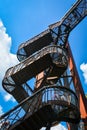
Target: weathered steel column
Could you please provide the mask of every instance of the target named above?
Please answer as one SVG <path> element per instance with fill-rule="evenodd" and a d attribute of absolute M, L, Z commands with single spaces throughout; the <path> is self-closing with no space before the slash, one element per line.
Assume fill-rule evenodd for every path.
<path fill-rule="evenodd" d="M 84 93 L 80 79 L 78 74 L 74 59 L 69 45 L 68 43 L 68 51 L 69 55 L 68 53 L 69 57 L 69 64 L 70 70 L 73 76 L 73 81 L 74 85 L 78 98 L 79 103 L 79 107 L 81 115 L 81 120 L 83 121 L 85 130 L 87 130 L 87 100 Z M 70 130 L 72 130 L 71 128 Z"/>

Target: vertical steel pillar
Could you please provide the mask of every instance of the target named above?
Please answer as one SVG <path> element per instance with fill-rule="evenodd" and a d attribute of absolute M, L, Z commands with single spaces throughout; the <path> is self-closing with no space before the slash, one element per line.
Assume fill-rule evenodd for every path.
<path fill-rule="evenodd" d="M 81 115 L 81 120 L 83 121 L 84 125 L 84 130 L 87 130 L 87 100 L 84 93 L 80 79 L 77 71 L 74 59 L 70 48 L 69 44 L 67 44 L 68 46 L 67 45 L 68 49 L 68 51 L 69 55 L 68 53 L 69 57 L 69 65 L 71 73 L 73 76 L 73 83 L 78 97 L 79 103 L 79 107 Z M 72 129 L 73 128 L 69 129 L 72 130 Z"/>

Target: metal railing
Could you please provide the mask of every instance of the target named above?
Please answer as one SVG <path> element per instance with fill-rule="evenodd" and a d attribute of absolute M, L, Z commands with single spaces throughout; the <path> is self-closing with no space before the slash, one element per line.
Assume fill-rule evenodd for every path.
<path fill-rule="evenodd" d="M 12 67 L 8 70 L 7 71 L 5 75 L 5 77 L 11 76 L 11 75 L 16 73 L 16 72 L 21 70 L 29 65 L 34 62 L 46 55 L 48 54 L 52 54 L 51 55 L 55 53 L 57 53 L 60 57 L 60 53 L 63 57 L 64 55 L 66 60 L 65 65 L 64 63 L 64 62 L 61 61 L 62 65 L 63 64 L 66 66 L 67 66 L 68 62 L 68 58 L 67 55 L 66 50 L 64 50 L 61 46 L 57 46 L 55 45 L 53 46 L 49 46 L 45 47 L 37 52 L 33 54 L 25 60 L 22 62 L 18 64 L 13 67 Z"/>
<path fill-rule="evenodd" d="M 28 118 L 29 117 L 39 110 L 41 108 L 44 106 L 49 105 L 51 105 L 53 109 L 56 113 L 57 114 L 62 113 L 67 107 L 67 111 L 70 108 L 72 112 L 73 116 L 72 116 L 68 118 L 73 118 L 73 119 L 78 117 L 78 112 L 75 113 L 75 116 L 72 108 L 72 107 L 77 109 L 78 107 L 78 101 L 77 97 L 73 91 L 64 87 L 55 85 L 53 86 L 54 85 L 50 86 L 52 85 L 48 86 L 45 86 L 37 92 L 35 93 L 30 97 L 29 97 L 23 101 L 18 105 L 14 108 L 5 114 L 0 117 L 0 125 L 2 129 L 5 125 L 5 123 L 8 122 L 6 128 L 10 128 L 11 126 L 17 122 L 18 123 L 19 121 L 19 123 L 24 120 L 25 120 L 27 114 L 28 114 Z M 25 111 L 23 109 L 25 106 L 27 111 Z M 68 112 L 68 116 L 70 116 L 69 110 Z"/>
<path fill-rule="evenodd" d="M 87 17 L 87 0 L 78 0 L 66 14 L 61 20 L 62 21 L 53 24 L 49 26 L 50 30 L 51 30 L 52 36 L 55 42 L 55 38 L 56 40 L 56 44 L 59 44 L 57 45 L 62 44 L 64 46 L 66 45 L 70 32 L 83 20 L 86 15 Z"/>
<path fill-rule="evenodd" d="M 61 67 L 59 66 L 63 67 L 67 67 L 68 63 L 68 59 L 66 50 L 61 47 L 61 46 L 52 45 L 50 46 L 44 47 L 44 48 L 33 54 L 25 60 L 20 63 L 17 65 L 8 69 L 6 72 L 5 76 L 2 82 L 3 84 L 3 88 L 4 86 L 5 90 L 8 90 L 11 83 L 12 86 L 12 82 L 14 87 L 14 82 L 12 78 L 10 77 L 13 75 L 20 71 L 21 71 L 25 68 L 33 63 L 46 55 L 48 55 L 49 53 L 50 57 L 55 65 L 57 65 L 58 68 L 58 66 Z"/>
<path fill-rule="evenodd" d="M 18 51 L 19 50 L 20 50 L 31 43 L 35 41 L 41 37 L 42 37 L 47 34 L 50 33 L 49 29 L 46 30 L 37 35 L 25 42 L 19 45 Z"/>
<path fill-rule="evenodd" d="M 19 61 L 21 61 L 27 58 L 28 57 L 30 56 L 27 56 L 27 54 L 25 50 L 25 48 L 35 41 L 36 41 L 41 38 L 45 36 L 46 35 L 50 34 L 51 37 L 51 35 L 50 30 L 48 29 L 44 31 L 37 35 L 25 42 L 20 45 L 17 52 L 17 57 Z M 34 45 L 33 44 L 33 46 L 34 46 Z M 43 47 L 44 47 L 44 46 L 43 45 Z"/>

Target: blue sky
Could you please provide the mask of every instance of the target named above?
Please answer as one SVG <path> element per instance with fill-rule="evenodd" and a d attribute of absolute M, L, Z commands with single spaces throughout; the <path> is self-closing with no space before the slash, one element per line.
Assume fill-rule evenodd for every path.
<path fill-rule="evenodd" d="M 7 111 L 17 104 L 16 103 L 14 99 L 3 90 L 1 83 L 2 80 L 5 72 L 9 67 L 14 65 L 18 63 L 16 56 L 16 53 L 19 45 L 29 39 L 43 31 L 48 28 L 48 24 L 49 25 L 58 21 L 59 21 L 72 6 L 76 1 L 77 0 L 4 0 L 0 0 L 0 99 L 3 99 L 1 100 L 0 101 L 0 113 L 3 113 Z M 84 90 L 85 93 L 87 93 L 87 43 L 87 17 L 70 33 L 69 40 L 71 47 L 76 63 L 76 64 L 80 77 Z"/>

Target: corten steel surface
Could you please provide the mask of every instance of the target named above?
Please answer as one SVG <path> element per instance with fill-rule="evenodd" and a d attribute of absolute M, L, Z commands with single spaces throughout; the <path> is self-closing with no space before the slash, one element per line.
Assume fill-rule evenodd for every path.
<path fill-rule="evenodd" d="M 17 65 L 8 69 L 5 75 L 3 82 L 3 84 L 6 79 L 10 80 L 10 77 L 14 80 L 12 81 L 18 84 L 22 84 L 24 83 L 31 78 L 47 68 L 53 65 L 54 66 L 55 66 L 53 71 L 55 71 L 56 68 L 56 72 L 55 75 L 58 75 L 59 73 L 59 77 L 63 72 L 64 74 L 64 71 L 67 67 L 67 63 L 68 61 L 66 52 L 62 47 L 58 46 L 48 46 L 44 48 L 33 55 L 32 55 L 28 58 Z M 60 54 L 61 56 L 62 59 L 60 59 Z M 64 68 L 64 70 L 61 69 L 62 68 Z M 60 73 L 59 70 L 59 68 L 60 69 Z"/>
<path fill-rule="evenodd" d="M 30 97 L 29 97 L 26 99 L 13 109 L 11 110 L 7 113 L 1 116 L 0 120 L 3 128 L 3 123 L 9 121 L 9 123 L 7 127 L 9 128 L 9 130 L 21 129 L 25 130 L 25 128 L 28 129 L 34 130 L 38 130 L 42 127 L 47 125 L 48 122 L 52 123 L 50 124 L 55 124 L 55 122 L 65 121 L 68 122 L 74 123 L 78 123 L 80 119 L 80 114 L 78 108 L 78 100 L 76 94 L 71 90 L 63 86 L 59 86 L 53 85 L 55 86 L 49 85 L 51 86 L 45 86 L 37 92 L 35 93 Z M 27 113 L 22 109 L 26 107 L 26 109 Z"/>
<path fill-rule="evenodd" d="M 53 42 L 52 36 L 50 30 L 45 30 L 45 31 L 41 33 L 33 38 L 29 40 L 24 43 L 21 44 L 18 49 L 17 56 L 20 62 L 21 61 L 25 59 L 27 58 L 25 57 L 28 57 L 37 51 L 38 51 L 44 47 L 47 46 L 52 42 Z"/>
<path fill-rule="evenodd" d="M 29 56 L 40 49 L 47 45 L 53 43 L 51 42 L 56 42 L 56 44 L 60 44 L 65 45 L 67 41 L 69 34 L 72 30 L 73 29 L 77 26 L 87 14 L 87 0 L 78 0 L 74 6 L 72 6 L 72 7 L 61 20 L 62 21 L 53 24 L 48 27 L 50 28 L 45 31 L 26 42 L 21 44 L 19 47 L 17 54 L 17 56 L 20 61 L 25 59 L 25 58 Z"/>
<path fill-rule="evenodd" d="M 39 88 L 42 83 L 44 79 L 44 71 L 42 72 L 37 75 L 36 76 L 35 89 Z"/>
<path fill-rule="evenodd" d="M 68 63 L 68 61 L 66 51 L 62 48 L 58 46 L 48 46 L 42 49 L 38 52 L 28 58 L 17 65 L 11 68 L 7 71 L 2 83 L 4 88 L 16 98 L 17 101 L 17 96 L 16 92 L 18 93 L 20 85 L 22 88 L 22 83 L 23 85 L 26 81 L 35 76 L 42 71 L 51 66 L 53 66 L 53 68 L 49 76 L 51 77 L 54 76 L 60 77 L 61 74 L 63 74 L 67 67 Z M 60 61 L 60 54 L 62 59 Z M 22 92 L 21 95 L 22 97 L 22 94 L 25 92 Z M 27 96 L 26 94 L 25 98 Z M 24 95 L 23 96 L 24 98 Z"/>
<path fill-rule="evenodd" d="M 49 26 L 50 31 L 51 29 L 52 36 L 54 40 L 55 42 L 56 40 L 56 44 L 60 44 L 64 46 L 66 45 L 67 41 L 69 35 L 72 30 L 73 29 L 80 23 L 87 14 L 87 0 L 78 0 L 74 6 L 70 9 L 62 19 L 61 21 L 53 24 Z"/>
<path fill-rule="evenodd" d="M 3 80 L 2 85 L 3 85 L 5 90 L 11 94 L 12 94 L 15 99 L 19 102 L 21 102 L 21 101 L 29 96 L 31 96 L 29 89 L 29 86 L 28 89 L 29 93 L 25 90 L 24 86 L 26 86 L 26 84 L 25 83 L 31 78 L 35 76 L 42 71 L 50 66 L 53 66 L 53 68 L 49 75 L 50 77 L 55 76 L 60 77 L 61 74 L 63 74 L 67 67 L 68 63 L 67 55 L 65 50 L 62 48 L 58 46 L 48 46 L 42 49 L 38 52 L 28 58 L 24 61 L 23 61 L 17 65 L 7 70 L 6 74 Z M 61 54 L 61 58 L 63 58 L 63 60 L 61 59 L 60 61 L 60 56 Z"/>
<path fill-rule="evenodd" d="M 85 130 L 87 130 L 87 100 L 84 93 L 80 79 L 77 71 L 75 63 L 73 57 L 69 44 L 68 43 L 69 57 L 69 64 L 71 72 L 73 76 L 73 81 L 77 94 L 79 101 L 79 105 L 81 116 L 82 121 L 84 122 Z"/>
<path fill-rule="evenodd" d="M 76 89 L 76 92 L 80 91 L 80 95 L 77 94 L 78 97 L 79 98 L 79 104 L 81 106 L 81 102 L 83 105 L 83 109 L 84 111 L 80 110 L 82 118 L 85 117 L 87 119 L 87 113 L 86 112 L 87 109 L 84 101 L 83 91 L 81 89 L 82 86 L 80 86 L 80 80 L 77 80 L 78 75 L 75 68 L 75 70 L 73 69 L 73 72 L 75 72 L 76 75 L 74 78 L 72 76 L 74 74 L 72 73 L 72 75 L 67 75 L 67 72 L 65 73 L 66 68 L 67 69 L 67 55 L 66 55 L 65 51 L 62 51 L 62 58 L 61 58 L 61 55 L 58 55 L 61 54 L 60 51 L 57 49 L 57 46 L 62 46 L 58 48 L 62 48 L 60 50 L 64 50 L 63 48 L 66 48 L 67 50 L 66 44 L 68 40 L 68 37 L 73 28 L 74 29 L 76 25 L 78 25 L 80 21 L 81 22 L 83 18 L 87 15 L 87 0 L 78 0 L 75 4 L 62 19 L 60 22 L 55 23 L 49 26 L 49 29 L 40 34 L 24 44 L 21 44 L 21 46 L 20 46 L 17 55 L 18 55 L 18 59 L 23 62 L 22 62 L 15 66 L 16 66 L 9 69 L 6 73 L 6 74 L 3 80 L 3 86 L 8 91 L 9 90 L 11 94 L 13 91 L 17 89 L 17 92 L 18 92 L 17 86 L 22 86 L 26 81 L 43 71 L 46 75 L 44 76 L 44 80 L 42 80 L 42 83 L 40 83 L 40 87 L 42 85 L 43 88 L 40 90 L 37 91 L 37 93 L 41 92 L 42 89 L 44 89 L 44 80 L 47 80 L 50 79 L 50 82 L 48 82 L 50 84 L 53 77 L 57 77 L 58 80 L 58 84 L 62 84 L 63 81 L 65 87 L 69 88 L 72 80 L 72 78 L 73 78 L 74 85 Z M 62 110 L 61 114 L 60 113 L 58 117 L 58 121 L 64 121 L 65 118 L 66 123 L 68 121 L 68 122 L 71 121 L 71 123 L 76 123 L 72 121 L 75 121 L 76 117 L 78 117 L 78 122 L 80 118 L 78 106 L 76 110 L 76 106 L 74 107 L 74 104 L 68 105 L 68 102 L 65 103 L 65 101 L 64 101 L 64 104 L 63 101 L 60 102 L 57 101 L 59 104 L 56 104 L 56 101 L 51 100 L 50 105 L 47 100 L 47 105 L 45 104 L 45 106 L 42 106 L 42 100 L 41 101 L 43 93 L 40 93 L 40 96 L 38 101 L 40 100 L 41 104 L 39 104 L 38 108 L 35 109 L 36 110 L 36 114 L 34 118 L 34 113 L 33 112 L 35 112 L 34 110 L 34 105 L 36 106 L 35 104 L 32 104 L 32 99 L 31 101 L 30 104 L 32 108 L 32 112 L 31 116 L 29 116 L 29 114 L 26 113 L 26 116 L 24 116 L 25 118 L 21 118 L 19 117 L 20 120 L 20 123 L 19 122 L 17 122 L 19 124 L 17 128 L 19 130 L 20 128 L 22 130 L 24 126 L 27 128 L 31 129 L 31 127 L 35 125 L 35 128 L 33 127 L 33 130 L 38 130 L 39 128 L 42 128 L 40 126 L 44 126 L 44 120 L 46 120 L 46 117 L 43 121 L 42 123 L 40 122 L 40 119 L 38 118 L 39 119 L 39 122 L 41 124 L 35 125 L 35 123 L 37 124 L 37 119 L 35 117 L 37 117 L 36 115 L 42 114 L 42 110 L 44 112 L 44 115 L 46 114 L 47 111 L 49 117 L 50 113 L 48 111 L 51 111 L 53 114 L 51 118 L 54 120 L 52 122 L 54 122 L 55 121 L 55 118 L 52 117 L 55 115 L 55 110 L 54 111 L 53 104 L 54 106 L 59 105 L 66 108 L 67 109 L 66 114 L 64 110 L 64 114 Z M 26 104 L 26 106 L 24 107 L 20 104 L 20 106 L 21 108 L 19 110 L 24 110 L 26 112 L 26 108 L 29 106 Z M 75 64 L 73 64 L 74 63 L 73 60 L 71 60 L 72 62 L 71 63 L 69 62 L 70 68 L 72 68 L 73 65 L 73 68 L 74 68 L 74 66 Z M 85 120 L 83 119 L 83 122 L 86 124 L 87 123 L 87 120 Z M 72 77 L 68 84 L 68 79 L 69 77 Z M 29 126 L 27 121 L 29 121 L 32 126 Z M 47 122 L 45 122 L 46 124 L 50 122 L 48 120 L 49 118 L 47 118 Z M 71 55 L 69 55 L 69 59 L 73 57 Z M 68 92 L 67 93 L 64 91 L 63 96 L 66 93 L 67 96 Z M 29 108 L 27 112 L 30 112 L 30 109 Z M 16 130 L 14 128 L 14 124 L 12 129 Z M 46 94 L 49 95 L 48 97 L 50 97 L 52 95 Z M 32 96 L 29 98 L 29 102 Z M 29 119 L 28 117 L 30 117 L 30 120 L 26 120 Z M 54 82 L 52 81 L 52 85 Z M 25 119 L 23 123 L 23 119 Z M 72 125 L 70 129 L 72 129 Z M 66 107 L 65 107 L 65 104 L 66 104 Z M 11 114 L 11 112 L 8 113 Z M 86 130 L 86 127 L 85 127 L 85 130 Z M 40 113 L 38 112 L 41 111 Z M 41 45 L 39 46 L 39 44 Z M 54 45 L 56 46 L 54 47 Z M 41 50 L 39 50 L 40 48 Z M 38 66 L 40 67 L 38 68 Z M 52 69 L 52 71 L 50 71 Z M 78 86 L 80 86 L 79 88 Z M 72 108 L 74 108 L 73 110 Z M 6 116 L 8 116 L 8 114 Z M 66 116 L 64 117 L 64 115 Z M 40 118 L 42 117 L 40 116 Z M 35 119 L 33 120 L 33 118 Z M 22 124 L 20 125 L 20 123 Z M 51 73 L 48 73 L 51 72 Z M 63 86 L 63 85 L 60 85 Z M 73 92 L 70 92 L 73 93 Z M 59 97 L 58 100 L 59 100 Z M 58 108 L 57 108 L 58 111 Z M 36 120 L 36 123 L 35 120 Z M 74 116 L 74 118 L 73 117 Z M 42 124 L 43 123 L 43 125 Z"/>

